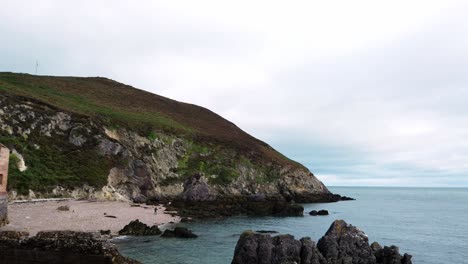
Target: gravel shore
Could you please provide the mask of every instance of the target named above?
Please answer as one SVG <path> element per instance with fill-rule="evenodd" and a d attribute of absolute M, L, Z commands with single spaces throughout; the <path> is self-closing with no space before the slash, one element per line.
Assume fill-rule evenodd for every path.
<path fill-rule="evenodd" d="M 164 212 L 165 208 L 161 206 L 135 205 L 124 202 L 102 201 L 88 201 L 67 200 L 63 201 L 49 201 L 18 203 L 10 203 L 8 210 L 8 216 L 10 224 L 0 228 L 0 230 L 7 230 L 26 231 L 33 235 L 40 231 L 64 230 L 83 231 L 91 231 L 110 230 L 112 234 L 115 234 L 131 221 L 137 219 L 148 225 L 154 225 L 163 226 L 171 222 L 177 223 L 181 219 L 177 216 L 172 216 Z M 58 210 L 58 208 L 68 206 L 70 210 Z M 155 208 L 158 210 L 155 215 Z"/>

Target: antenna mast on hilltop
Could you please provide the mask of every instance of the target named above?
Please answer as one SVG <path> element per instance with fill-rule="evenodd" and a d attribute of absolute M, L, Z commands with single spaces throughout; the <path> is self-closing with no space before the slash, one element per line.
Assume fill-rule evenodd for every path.
<path fill-rule="evenodd" d="M 37 70 L 39 65 L 37 60 L 36 59 L 35 70 L 35 75 L 37 75 Z"/>

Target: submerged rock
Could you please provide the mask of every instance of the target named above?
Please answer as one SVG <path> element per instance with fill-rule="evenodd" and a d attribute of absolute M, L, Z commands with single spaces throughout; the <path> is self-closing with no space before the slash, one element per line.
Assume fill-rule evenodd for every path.
<path fill-rule="evenodd" d="M 186 228 L 182 227 L 175 227 L 175 229 L 173 230 L 168 230 L 170 229 L 165 230 L 161 237 L 169 238 L 173 237 L 182 238 L 195 238 L 199 237 L 192 232 L 192 231 Z"/>
<path fill-rule="evenodd" d="M 327 232 L 319 241 L 317 245 L 308 237 L 297 240 L 291 235 L 284 235 L 272 236 L 251 231 L 244 232 L 239 239 L 236 246 L 232 264 L 284 264 L 288 263 L 305 264 L 411 264 L 411 256 L 407 254 L 400 256 L 398 247 L 392 246 L 383 248 L 377 243 L 369 245 L 367 236 L 360 230 L 342 220 L 336 220 L 332 224 Z"/>
<path fill-rule="evenodd" d="M 119 231 L 119 235 L 143 236 L 145 236 L 160 235 L 161 233 L 160 229 L 155 225 L 151 226 L 151 227 L 141 222 L 137 219 L 137 220 L 131 222 L 123 228 L 123 229 Z"/>
<path fill-rule="evenodd" d="M 265 234 L 273 234 L 278 233 L 277 231 L 269 230 L 258 230 L 254 232 Z"/>

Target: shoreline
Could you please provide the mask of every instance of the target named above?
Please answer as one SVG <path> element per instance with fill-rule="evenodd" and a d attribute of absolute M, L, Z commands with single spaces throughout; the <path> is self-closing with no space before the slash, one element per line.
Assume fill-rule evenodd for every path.
<path fill-rule="evenodd" d="M 110 201 L 66 200 L 61 200 L 17 201 L 13 201 L 8 204 L 8 214 L 9 224 L 0 227 L 0 231 L 22 231 L 34 235 L 41 231 L 66 231 L 97 232 L 110 230 L 112 236 L 116 236 L 121 229 L 132 221 L 138 219 L 149 226 L 156 225 L 163 229 L 168 225 L 180 222 L 181 218 L 171 212 L 166 214 L 166 208 L 161 205 L 154 205 L 136 204 L 128 202 Z M 65 208 L 59 211 L 58 207 Z M 68 205 L 69 210 L 65 210 Z M 155 215 L 155 207 L 157 211 Z"/>

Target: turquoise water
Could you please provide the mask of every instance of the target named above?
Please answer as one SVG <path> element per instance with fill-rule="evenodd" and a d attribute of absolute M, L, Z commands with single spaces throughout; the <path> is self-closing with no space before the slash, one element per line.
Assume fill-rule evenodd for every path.
<path fill-rule="evenodd" d="M 265 217 L 259 218 L 237 217 L 186 224 L 200 237 L 194 240 L 151 238 L 129 238 L 117 240 L 117 245 L 123 254 L 146 263 L 189 264 L 215 264 L 230 263 L 238 237 L 245 230 L 273 230 L 283 233 L 293 234 L 297 238 L 308 236 L 317 241 L 326 231 L 334 219 L 342 219 L 362 229 L 369 237 L 370 242 L 376 241 L 383 245 L 398 245 L 401 252 L 406 252 L 413 255 L 414 264 L 432 264 L 449 263 L 453 264 L 468 263 L 468 188 L 391 188 L 357 187 L 331 187 L 332 192 L 356 198 L 356 201 L 322 204 L 304 204 L 305 212 L 315 209 L 328 209 L 330 216 L 279 217 Z"/>

